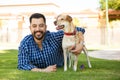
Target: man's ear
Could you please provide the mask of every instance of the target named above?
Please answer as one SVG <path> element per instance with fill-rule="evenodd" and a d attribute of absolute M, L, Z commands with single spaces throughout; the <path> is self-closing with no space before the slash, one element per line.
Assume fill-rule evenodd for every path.
<path fill-rule="evenodd" d="M 46 29 L 47 31 L 47 25 L 45 25 Z"/>
<path fill-rule="evenodd" d="M 72 17 L 68 15 L 66 16 L 66 20 L 68 20 L 70 22 L 72 22 Z"/>
<path fill-rule="evenodd" d="M 29 29 L 31 29 L 31 26 L 29 26 Z"/>

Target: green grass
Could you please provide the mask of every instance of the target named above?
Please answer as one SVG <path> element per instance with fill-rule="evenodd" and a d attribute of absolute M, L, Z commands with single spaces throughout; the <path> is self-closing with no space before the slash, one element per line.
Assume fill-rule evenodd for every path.
<path fill-rule="evenodd" d="M 79 57 L 78 70 L 79 71 L 75 72 L 71 69 L 67 70 L 69 71 L 64 72 L 63 69 L 64 68 L 59 68 L 58 67 L 57 72 L 45 73 L 36 72 L 17 70 L 17 55 L 18 51 L 16 50 L 0 50 L 0 80 L 120 80 L 120 61 L 110 60 L 105 60 L 101 59 L 93 58 L 90 57 L 91 63 L 93 68 L 89 69 L 87 64 L 85 55 L 83 54 L 82 53 Z M 79 68 L 81 64 L 84 64 L 85 65 L 85 69 L 82 70 Z"/>

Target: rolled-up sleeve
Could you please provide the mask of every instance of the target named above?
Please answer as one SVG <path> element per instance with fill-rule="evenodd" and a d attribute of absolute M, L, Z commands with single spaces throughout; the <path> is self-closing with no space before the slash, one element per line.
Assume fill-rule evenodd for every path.
<path fill-rule="evenodd" d="M 85 29 L 81 27 L 76 27 L 76 30 L 79 31 L 80 31 L 84 34 L 85 33 Z"/>

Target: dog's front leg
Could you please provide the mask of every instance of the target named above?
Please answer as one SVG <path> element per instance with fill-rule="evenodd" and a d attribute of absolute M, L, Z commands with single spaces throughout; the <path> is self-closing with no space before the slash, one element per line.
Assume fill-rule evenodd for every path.
<path fill-rule="evenodd" d="M 72 60 L 71 56 L 72 58 L 72 53 L 70 52 L 68 53 L 69 57 L 68 56 L 69 64 L 69 68 L 71 68 L 72 64 Z"/>
<path fill-rule="evenodd" d="M 65 49 L 63 49 L 64 53 L 64 71 L 67 71 L 67 50 Z"/>
<path fill-rule="evenodd" d="M 74 55 L 74 61 L 73 70 L 76 71 L 77 71 L 77 67 L 78 61 L 78 56 L 76 55 Z"/>

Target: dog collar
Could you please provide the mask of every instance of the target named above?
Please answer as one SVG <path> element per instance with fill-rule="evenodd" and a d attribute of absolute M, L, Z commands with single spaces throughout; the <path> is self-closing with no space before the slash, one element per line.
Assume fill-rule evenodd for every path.
<path fill-rule="evenodd" d="M 75 29 L 74 32 L 70 33 L 64 32 L 64 35 L 69 35 L 67 36 L 73 35 L 77 34 L 76 33 Z"/>

